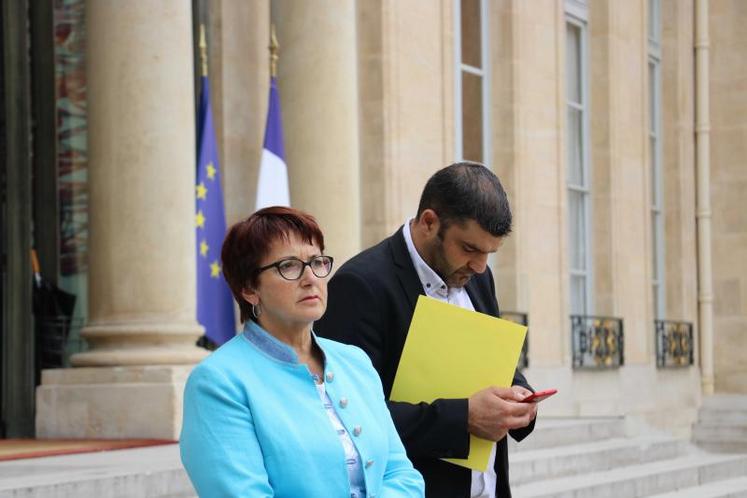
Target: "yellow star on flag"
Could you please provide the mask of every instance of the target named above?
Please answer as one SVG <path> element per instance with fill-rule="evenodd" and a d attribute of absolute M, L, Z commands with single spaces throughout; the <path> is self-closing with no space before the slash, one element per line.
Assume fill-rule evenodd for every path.
<path fill-rule="evenodd" d="M 204 228 L 205 222 L 205 218 L 201 210 L 199 210 L 196 215 L 196 226 L 199 228 Z"/>
<path fill-rule="evenodd" d="M 202 256 L 205 257 L 207 256 L 209 249 L 207 242 L 203 239 L 200 243 L 199 251 Z"/>
<path fill-rule="evenodd" d="M 216 169 L 211 161 L 206 167 L 208 179 L 213 180 L 214 180 Z"/>
<path fill-rule="evenodd" d="M 211 277 L 216 278 L 220 275 L 221 268 L 217 260 L 210 264 Z"/>
<path fill-rule="evenodd" d="M 206 199 L 207 192 L 207 188 L 205 187 L 204 182 L 199 182 L 201 183 L 196 186 L 196 193 L 197 199 Z"/>

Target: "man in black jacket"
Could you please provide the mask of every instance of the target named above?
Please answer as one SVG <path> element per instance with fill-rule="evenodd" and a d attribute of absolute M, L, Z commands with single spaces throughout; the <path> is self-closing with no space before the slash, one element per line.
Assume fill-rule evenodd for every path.
<path fill-rule="evenodd" d="M 462 162 L 443 168 L 430 178 L 423 192 L 416 216 L 390 237 L 354 257 L 341 267 L 330 281 L 327 312 L 314 327 L 319 335 L 359 346 L 368 353 L 381 378 L 385 394 L 389 397 L 417 299 L 421 293 L 468 309 L 499 316 L 492 274 L 486 263 L 488 255 L 496 252 L 511 229 L 511 213 L 506 195 L 497 177 L 488 169 L 478 163 Z M 519 402 L 532 391 L 525 378 L 517 370 L 511 389 L 488 386 L 465 399 L 440 399 L 430 403 L 388 402 L 395 424 L 412 461 L 425 478 L 427 498 L 479 497 L 490 498 L 510 498 L 506 435 L 508 431 L 518 441 L 532 432 L 536 415 L 536 404 Z M 470 434 L 495 442 L 487 473 L 477 472 L 446 462 L 442 458 L 467 458 Z"/>

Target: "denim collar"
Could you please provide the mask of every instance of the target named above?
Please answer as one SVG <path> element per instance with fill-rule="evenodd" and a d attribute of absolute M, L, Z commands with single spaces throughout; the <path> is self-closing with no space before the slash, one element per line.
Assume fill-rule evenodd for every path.
<path fill-rule="evenodd" d="M 261 351 L 275 359 L 281 361 L 295 364 L 299 363 L 297 354 L 291 347 L 276 338 L 251 319 L 245 322 L 243 333 L 245 338 Z M 318 346 L 322 352 L 322 356 L 326 359 L 326 355 L 318 342 L 315 334 L 312 329 L 311 334 L 313 343 Z"/>

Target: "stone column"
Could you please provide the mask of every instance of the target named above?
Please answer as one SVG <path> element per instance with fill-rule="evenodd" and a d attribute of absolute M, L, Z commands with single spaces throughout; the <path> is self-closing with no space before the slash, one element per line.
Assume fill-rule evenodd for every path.
<path fill-rule="evenodd" d="M 676 222 L 667 224 L 665 243 L 666 314 L 674 319 L 696 322 L 698 318 L 697 296 L 698 284 L 698 273 L 692 269 L 697 267 L 697 246 L 693 243 L 697 238 L 696 224 L 692 221 L 696 217 L 695 144 L 694 86 L 695 60 L 693 56 L 694 36 L 694 1 L 666 0 L 661 4 L 662 34 L 662 88 L 668 91 L 662 91 L 662 154 L 664 201 L 664 211 Z"/>
<path fill-rule="evenodd" d="M 454 51 L 452 2 L 403 2 L 387 0 L 381 1 L 357 2 L 358 74 L 360 121 L 361 201 L 362 247 L 368 247 L 391 235 L 407 218 L 415 215 L 422 190 L 428 178 L 437 170 L 454 161 Z"/>
<path fill-rule="evenodd" d="M 267 115 L 270 75 L 269 52 L 268 48 L 270 35 L 270 0 L 252 0 L 248 1 L 215 3 L 211 15 L 211 22 L 214 27 L 218 22 L 221 28 L 213 31 L 213 44 L 209 59 L 211 66 L 211 87 L 214 92 L 213 102 L 216 128 L 223 131 L 219 134 L 226 214 L 226 222 L 230 225 L 250 215 L 255 209 L 256 188 Z M 220 39 L 220 52 L 215 51 L 216 38 Z"/>
<path fill-rule="evenodd" d="M 357 71 L 356 62 L 356 6 L 352 0 L 337 1 L 299 2 L 292 0 L 280 0 L 271 4 L 273 21 L 276 25 L 280 48 L 278 68 L 278 76 L 292 206 L 309 212 L 317 218 L 324 233 L 327 250 L 340 264 L 360 250 L 360 206 Z"/>
<path fill-rule="evenodd" d="M 196 321 L 196 291 L 194 226 L 195 117 L 193 87 L 191 3 L 187 2 L 118 2 L 92 0 L 87 3 L 87 51 L 90 243 L 89 250 L 89 321 L 82 333 L 91 350 L 72 356 L 73 366 L 92 368 L 46 371 L 37 394 L 37 434 L 41 437 L 151 437 L 176 438 L 181 420 L 181 394 L 189 366 L 207 354 L 193 345 L 203 331 Z M 131 407 L 134 395 L 141 401 Z"/>
<path fill-rule="evenodd" d="M 508 187 L 515 219 L 515 229 L 498 253 L 497 283 L 499 302 L 503 297 L 501 288 L 504 284 L 515 288 L 503 308 L 529 312 L 530 328 L 530 360 L 532 368 L 546 369 L 552 379 L 564 374 L 559 368 L 570 363 L 568 304 L 563 291 L 569 280 L 567 269 L 567 226 L 564 219 L 557 214 L 564 210 L 566 184 L 563 166 L 565 139 L 562 129 L 565 110 L 565 94 L 558 87 L 566 76 L 559 47 L 565 47 L 565 29 L 559 4 L 545 0 L 540 8 L 525 2 L 501 3 L 494 17 L 503 24 L 494 31 L 504 37 L 493 54 L 494 66 L 493 100 L 500 112 L 492 118 L 495 132 L 494 156 L 495 170 Z M 537 29 L 547 35 L 537 38 Z"/>
<path fill-rule="evenodd" d="M 566 36 L 562 1 L 544 0 L 540 2 L 491 2 L 491 92 L 494 170 L 507 189 L 514 218 L 514 230 L 497 254 L 498 263 L 494 269 L 499 303 L 502 309 L 528 312 L 530 328 L 528 339 L 530 368 L 525 373 L 533 385 L 554 385 L 562 392 L 573 392 L 573 375 L 571 370 L 569 305 L 568 300 L 568 227 L 564 214 L 566 209 L 565 136 L 563 129 L 565 118 L 565 71 L 563 50 Z M 542 407 L 543 414 L 566 415 L 573 413 L 574 398 L 568 395 Z"/>

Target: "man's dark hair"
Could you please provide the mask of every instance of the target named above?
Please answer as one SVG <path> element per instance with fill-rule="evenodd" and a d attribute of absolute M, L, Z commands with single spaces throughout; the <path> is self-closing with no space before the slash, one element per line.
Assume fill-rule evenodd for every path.
<path fill-rule="evenodd" d="M 439 216 L 442 231 L 454 222 L 463 223 L 471 219 L 476 221 L 481 228 L 494 236 L 503 237 L 511 232 L 512 217 L 507 196 L 497 176 L 482 164 L 464 161 L 452 164 L 436 172 L 428 181 L 422 193 L 417 213 L 417 219 L 427 209 L 432 209 Z"/>

